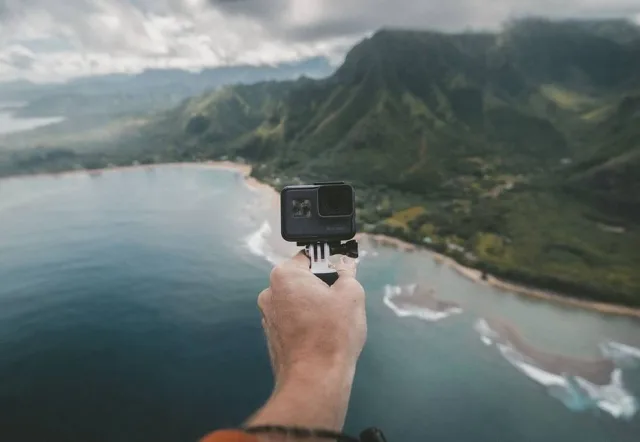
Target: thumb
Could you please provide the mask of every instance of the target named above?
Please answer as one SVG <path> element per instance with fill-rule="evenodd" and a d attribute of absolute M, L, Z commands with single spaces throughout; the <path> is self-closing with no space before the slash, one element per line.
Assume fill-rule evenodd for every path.
<path fill-rule="evenodd" d="M 347 256 L 341 256 L 339 261 L 332 266 L 338 273 L 338 281 L 343 281 L 356 278 L 357 265 L 356 260 Z"/>
<path fill-rule="evenodd" d="M 339 262 L 333 265 L 336 271 L 337 271 L 341 279 L 344 278 L 355 278 L 357 270 L 357 263 L 355 259 L 345 256 L 340 256 Z"/>
<path fill-rule="evenodd" d="M 363 297 L 364 291 L 361 285 L 356 278 L 357 261 L 348 257 L 341 257 L 340 262 L 334 265 L 334 267 L 338 273 L 339 277 L 332 287 L 332 293 L 341 295 L 345 294 L 349 294 L 353 296 L 359 296 Z"/>

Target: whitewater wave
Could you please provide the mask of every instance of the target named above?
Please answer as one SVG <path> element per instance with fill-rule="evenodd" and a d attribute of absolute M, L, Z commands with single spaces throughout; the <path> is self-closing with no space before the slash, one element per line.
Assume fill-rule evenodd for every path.
<path fill-rule="evenodd" d="M 273 265 L 277 265 L 291 258 L 299 249 L 294 244 L 285 242 L 278 236 L 274 237 L 272 227 L 267 219 L 261 223 L 259 229 L 245 238 L 245 247 L 254 255 L 263 258 Z"/>
<path fill-rule="evenodd" d="M 272 229 L 270 224 L 268 221 L 264 221 L 258 230 L 248 236 L 245 240 L 245 245 L 252 254 L 265 259 L 272 264 L 276 265 L 282 262 L 285 258 L 278 255 L 271 247 L 268 242 L 268 238 L 272 233 Z"/>
<path fill-rule="evenodd" d="M 613 341 L 608 341 L 599 345 L 600 350 L 604 357 L 612 360 L 618 366 L 625 368 L 634 368 L 640 366 L 640 349 L 629 345 Z"/>
<path fill-rule="evenodd" d="M 412 306 L 408 307 L 402 306 L 402 307 L 394 303 L 393 299 L 403 293 L 413 293 L 417 287 L 416 283 L 411 285 L 403 286 L 396 286 L 386 285 L 384 289 L 384 295 L 383 300 L 386 306 L 390 308 L 398 317 L 416 317 L 423 320 L 431 322 L 437 322 L 455 314 L 461 313 L 462 309 L 458 307 L 452 307 L 442 311 L 432 310 L 424 307 Z"/>
<path fill-rule="evenodd" d="M 515 349 L 508 343 L 497 342 L 499 336 L 483 318 L 476 322 L 474 328 L 480 335 L 482 342 L 486 345 L 491 345 L 495 342 L 500 353 L 508 362 L 522 373 L 539 384 L 545 386 L 549 394 L 556 399 L 561 401 L 567 408 L 573 411 L 582 411 L 597 408 L 616 418 L 630 419 L 638 412 L 638 403 L 635 397 L 624 387 L 622 369 L 617 369 L 612 372 L 609 384 L 603 386 L 595 384 L 579 376 L 574 376 L 566 373 L 558 374 L 548 372 L 536 366 L 535 362 Z"/>
<path fill-rule="evenodd" d="M 244 243 L 246 248 L 254 255 L 265 259 L 272 264 L 276 265 L 290 258 L 291 254 L 286 256 L 276 251 L 271 245 L 269 241 L 273 241 L 272 237 L 273 231 L 272 227 L 268 220 L 264 220 L 257 231 L 246 237 Z M 378 252 L 365 250 L 360 250 L 359 254 L 359 258 L 355 259 L 358 264 L 363 258 L 379 256 Z M 250 209 L 246 209 L 249 214 L 248 219 L 254 224 L 257 220 L 251 213 Z M 291 253 L 294 253 L 294 249 L 291 249 Z"/>
<path fill-rule="evenodd" d="M 359 252 L 359 258 L 374 257 L 378 257 L 379 255 L 380 254 L 376 251 L 372 251 L 360 249 Z"/>

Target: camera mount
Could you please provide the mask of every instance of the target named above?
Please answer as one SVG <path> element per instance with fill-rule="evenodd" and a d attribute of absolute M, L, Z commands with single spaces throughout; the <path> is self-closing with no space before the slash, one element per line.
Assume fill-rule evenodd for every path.
<path fill-rule="evenodd" d="M 306 253 L 310 260 L 310 269 L 315 275 L 330 286 L 334 284 L 338 278 L 338 273 L 329 266 L 329 258 L 333 255 L 342 255 L 354 258 L 358 258 L 358 244 L 356 240 L 351 240 L 344 243 L 337 241 L 328 242 L 324 241 L 311 242 L 307 243 L 301 242 L 297 243 L 298 246 L 304 246 Z"/>

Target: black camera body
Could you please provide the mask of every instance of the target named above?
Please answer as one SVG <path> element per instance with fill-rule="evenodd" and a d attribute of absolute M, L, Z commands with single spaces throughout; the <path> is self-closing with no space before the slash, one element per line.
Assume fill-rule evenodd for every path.
<path fill-rule="evenodd" d="M 328 182 L 309 185 L 297 185 L 285 187 L 281 192 L 281 233 L 284 240 L 301 244 L 307 244 L 323 242 L 330 243 L 335 243 L 352 239 L 356 234 L 355 192 L 351 186 L 342 182 Z"/>

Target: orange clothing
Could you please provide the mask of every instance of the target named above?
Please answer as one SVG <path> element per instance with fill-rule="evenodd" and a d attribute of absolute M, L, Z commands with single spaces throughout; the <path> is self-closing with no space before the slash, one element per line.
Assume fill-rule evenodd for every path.
<path fill-rule="evenodd" d="M 221 430 L 212 433 L 204 437 L 200 442 L 259 442 L 256 436 L 237 430 Z"/>

